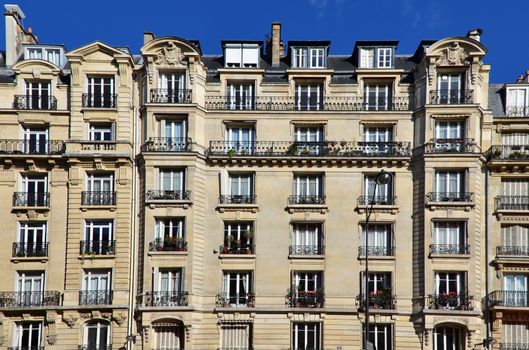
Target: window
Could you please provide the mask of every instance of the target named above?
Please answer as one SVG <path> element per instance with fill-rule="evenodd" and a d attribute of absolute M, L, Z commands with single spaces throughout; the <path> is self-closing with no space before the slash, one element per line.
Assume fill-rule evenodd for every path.
<path fill-rule="evenodd" d="M 529 179 L 502 179 L 502 192 L 504 196 L 521 197 L 525 197 L 529 196 Z M 527 197 L 524 201 L 527 202 Z"/>
<path fill-rule="evenodd" d="M 377 51 L 377 68 L 391 68 L 392 66 L 392 51 L 394 51 L 390 48 L 378 48 Z"/>
<path fill-rule="evenodd" d="M 114 133 L 115 123 L 88 123 L 88 135 L 90 141 L 110 141 L 114 140 L 114 136 L 115 132 Z"/>
<path fill-rule="evenodd" d="M 461 329 L 453 327 L 439 327 L 439 326 L 434 329 L 434 350 L 465 350 L 465 338 L 463 334 Z"/>
<path fill-rule="evenodd" d="M 223 203 L 240 204 L 251 204 L 255 202 L 254 197 L 254 173 L 229 173 L 229 187 L 228 191 L 229 197 L 221 199 Z"/>
<path fill-rule="evenodd" d="M 508 349 L 512 345 L 516 350 L 516 344 L 521 344 L 522 348 L 526 345 L 523 344 L 529 344 L 529 323 L 517 322 L 518 323 L 504 321 L 502 324 L 503 328 L 502 341 L 500 347 L 501 349 L 505 348 Z"/>
<path fill-rule="evenodd" d="M 297 126 L 294 131 L 295 141 L 295 148 L 291 149 L 290 151 L 296 154 L 309 155 L 315 155 L 323 153 L 323 146 L 324 134 L 323 127 L 319 126 L 310 127 L 306 126 Z"/>
<path fill-rule="evenodd" d="M 326 48 L 318 47 L 319 48 L 297 47 L 292 49 L 292 64 L 293 68 L 326 68 Z"/>
<path fill-rule="evenodd" d="M 393 350 L 393 333 L 392 328 L 393 328 L 391 324 L 370 324 L 369 327 L 368 341 L 374 345 L 374 349 L 381 350 Z M 365 327 L 363 327 L 363 332 L 365 335 Z"/>
<path fill-rule="evenodd" d="M 506 306 L 529 306 L 528 299 L 528 284 L 527 286 L 528 274 L 504 273 L 503 276 L 503 304 Z"/>
<path fill-rule="evenodd" d="M 19 222 L 18 226 L 17 243 L 16 243 L 14 255 L 18 257 L 47 256 L 47 227 L 45 222 Z"/>
<path fill-rule="evenodd" d="M 320 83 L 297 83 L 295 87 L 295 108 L 298 110 L 323 110 L 323 85 Z"/>
<path fill-rule="evenodd" d="M 465 98 L 464 89 L 464 79 L 462 74 L 442 74 L 438 76 L 438 88 L 437 103 L 442 104 L 456 104 L 463 103 Z"/>
<path fill-rule="evenodd" d="M 187 248 L 187 244 L 185 240 L 185 218 L 177 218 L 155 219 L 154 245 L 153 249 L 157 251 L 185 251 Z"/>
<path fill-rule="evenodd" d="M 232 68 L 255 68 L 259 67 L 260 51 L 260 47 L 258 44 L 242 43 L 226 43 L 225 46 L 225 66 Z"/>
<path fill-rule="evenodd" d="M 26 98 L 26 104 L 25 108 L 30 109 L 44 110 L 51 109 L 51 101 L 50 97 L 51 93 L 51 85 L 50 81 L 44 80 L 30 80 L 26 82 L 26 88 L 25 92 Z"/>
<path fill-rule="evenodd" d="M 365 88 L 365 109 L 377 111 L 382 110 L 392 110 L 392 101 L 391 97 L 392 91 L 392 85 L 388 84 L 366 83 Z"/>
<path fill-rule="evenodd" d="M 468 297 L 466 294 L 466 272 L 435 272 L 435 290 L 436 298 L 435 300 L 437 308 L 452 309 L 461 309 L 466 307 Z"/>
<path fill-rule="evenodd" d="M 369 308 L 382 309 L 393 309 L 393 299 L 391 287 L 391 273 L 387 272 L 376 272 L 368 274 L 368 302 Z M 362 295 L 361 304 L 365 305 L 365 276 L 363 272 L 361 282 L 362 288 L 361 297 Z"/>
<path fill-rule="evenodd" d="M 14 201 L 15 199 L 15 206 L 43 207 L 49 205 L 48 198 L 48 190 L 47 175 L 27 175 L 23 174 L 25 175 L 21 175 L 21 180 L 19 186 L 19 192 L 15 194 Z"/>
<path fill-rule="evenodd" d="M 110 348 L 110 326 L 107 322 L 101 321 L 95 321 L 88 323 L 84 326 L 83 339 L 84 347 L 88 350 L 102 350 Z"/>
<path fill-rule="evenodd" d="M 323 287 L 323 272 L 294 272 L 292 277 L 293 289 L 298 292 L 315 292 Z"/>
<path fill-rule="evenodd" d="M 296 271 L 292 273 L 292 286 L 288 296 L 289 307 L 317 308 L 321 308 L 324 304 L 323 273 L 324 272 L 319 272 Z"/>
<path fill-rule="evenodd" d="M 232 271 L 229 272 L 225 271 L 223 277 L 223 292 L 221 298 L 223 301 L 224 306 L 247 306 L 251 302 L 252 284 L 252 271 L 242 271 L 238 272 Z"/>
<path fill-rule="evenodd" d="M 255 105 L 254 82 L 229 82 L 227 86 L 227 108 L 231 110 L 253 110 Z"/>
<path fill-rule="evenodd" d="M 394 181 L 390 181 L 386 184 L 376 184 L 376 175 L 370 174 L 365 174 L 364 177 L 364 194 L 360 202 L 361 205 L 394 205 L 393 182 Z"/>
<path fill-rule="evenodd" d="M 225 323 L 221 324 L 221 334 L 220 349 L 239 349 L 241 350 L 252 349 L 252 323 L 235 322 L 233 323 Z"/>
<path fill-rule="evenodd" d="M 523 117 L 529 115 L 529 95 L 527 86 L 523 88 L 507 87 L 507 102 L 506 115 L 514 117 Z"/>
<path fill-rule="evenodd" d="M 97 174 L 89 173 L 86 177 L 85 189 L 87 190 L 82 193 L 82 205 L 115 205 L 114 182 L 113 174 Z"/>
<path fill-rule="evenodd" d="M 375 48 L 368 48 L 360 48 L 360 57 L 359 68 L 364 68 L 368 69 L 377 68 L 393 68 L 393 53 L 394 49 L 385 47 Z"/>
<path fill-rule="evenodd" d="M 85 231 L 84 242 L 82 242 L 82 246 L 81 253 L 89 255 L 111 255 L 115 253 L 115 246 L 113 238 L 113 220 L 85 220 Z"/>
<path fill-rule="evenodd" d="M 158 103 L 182 103 L 187 102 L 188 97 L 186 87 L 186 77 L 185 72 L 160 72 L 158 79 L 158 89 L 154 95 L 153 93 L 153 102 Z"/>
<path fill-rule="evenodd" d="M 224 222 L 224 245 L 222 248 L 222 254 L 240 254 L 253 253 L 253 237 L 254 235 L 253 222 Z"/>
<path fill-rule="evenodd" d="M 369 155 L 374 155 L 387 154 L 392 152 L 394 148 L 389 143 L 393 141 L 393 127 L 365 127 L 364 130 L 364 143 L 363 143 L 365 147 L 364 152 Z"/>
<path fill-rule="evenodd" d="M 42 48 L 28 48 L 27 51 L 27 58 L 30 59 L 43 59 L 43 57 Z"/>
<path fill-rule="evenodd" d="M 25 47 L 24 59 L 40 59 L 45 60 L 54 64 L 60 67 L 62 63 L 61 61 L 63 49 L 59 48 L 39 47 Z"/>
<path fill-rule="evenodd" d="M 48 142 L 49 138 L 49 130 L 46 128 L 29 127 L 25 127 L 23 130 L 24 147 L 23 150 L 24 153 L 39 154 L 46 154 L 50 151 Z"/>
<path fill-rule="evenodd" d="M 465 121 L 437 121 L 435 127 L 435 135 L 436 139 L 460 139 L 464 138 L 465 130 Z"/>
<path fill-rule="evenodd" d="M 116 99 L 115 92 L 114 77 L 87 77 L 86 96 L 84 102 L 84 107 L 106 108 L 112 108 L 116 107 Z"/>
<path fill-rule="evenodd" d="M 499 249 L 499 254 L 510 255 L 518 255 L 529 256 L 529 226 L 523 225 L 508 225 L 506 226 L 502 226 L 502 245 Z"/>
<path fill-rule="evenodd" d="M 306 48 L 294 48 L 293 50 L 294 54 L 294 58 L 293 67 L 298 68 L 304 68 L 308 67 L 308 49 Z"/>
<path fill-rule="evenodd" d="M 14 348 L 19 349 L 40 349 L 42 344 L 43 330 L 43 326 L 41 322 L 18 322 L 15 324 L 12 344 Z"/>
<path fill-rule="evenodd" d="M 515 133 L 511 132 L 506 133 L 501 133 L 501 144 L 507 146 L 524 146 L 529 145 L 529 133 L 525 132 L 517 132 Z M 516 150 L 520 150 L 525 147 L 508 147 L 514 151 Z M 503 153 L 507 149 L 503 148 Z M 510 154 L 506 154 L 507 158 Z"/>
<path fill-rule="evenodd" d="M 183 151 L 187 149 L 188 142 L 187 141 L 187 120 L 183 119 L 159 119 L 159 132 L 160 138 L 156 141 L 157 145 L 157 150 L 162 151 Z"/>
<path fill-rule="evenodd" d="M 323 225 L 320 223 L 292 223 L 292 245 L 290 250 L 290 254 L 295 255 L 319 255 L 323 254 Z"/>
<path fill-rule="evenodd" d="M 310 50 L 311 68 L 325 68 L 325 49 L 321 48 L 311 48 Z"/>
<path fill-rule="evenodd" d="M 360 68 L 374 68 L 374 51 L 376 51 L 372 48 L 364 48 L 360 49 L 360 51 L 361 55 L 360 60 Z"/>
<path fill-rule="evenodd" d="M 103 269 L 85 269 L 83 273 L 82 287 L 80 294 L 80 305 L 105 305 L 111 304 L 112 296 L 111 298 L 112 293 L 111 280 L 111 270 Z"/>
<path fill-rule="evenodd" d="M 20 271 L 18 272 L 16 289 L 17 293 L 16 298 L 16 305 L 21 306 L 42 306 L 43 302 L 44 290 L 44 271 Z"/>
<path fill-rule="evenodd" d="M 159 187 L 161 191 L 168 192 L 183 192 L 185 185 L 185 173 L 184 169 L 159 169 Z"/>
<path fill-rule="evenodd" d="M 466 243 L 466 222 L 448 221 L 434 221 L 433 226 L 433 245 L 431 249 L 431 254 L 468 254 Z"/>
<path fill-rule="evenodd" d="M 435 178 L 435 183 L 437 195 L 437 201 L 470 201 L 465 194 L 466 190 L 466 171 L 446 171 L 436 171 Z"/>
<path fill-rule="evenodd" d="M 47 61 L 48 61 L 60 67 L 61 65 L 60 59 L 61 55 L 61 51 L 58 49 L 47 49 Z"/>
<path fill-rule="evenodd" d="M 176 350 L 180 349 L 184 349 L 184 343 L 185 339 L 184 332 L 184 328 L 182 323 L 171 320 L 170 322 L 161 322 L 153 323 L 152 327 L 154 332 L 154 349 L 165 350 L 169 350 L 173 349 Z"/>
<path fill-rule="evenodd" d="M 323 199 L 325 198 L 323 188 L 323 176 L 316 174 L 295 174 L 293 180 L 293 191 L 294 195 L 292 199 L 293 200 L 291 204 L 323 204 L 325 200 Z"/>
<path fill-rule="evenodd" d="M 368 242 L 367 253 L 371 256 L 393 256 L 393 232 L 391 224 L 376 224 L 374 223 L 369 225 L 368 230 Z M 361 233 L 361 238 L 360 255 L 364 257 L 366 253 L 365 240 L 365 224 L 362 224 Z"/>
<path fill-rule="evenodd" d="M 157 289 L 154 293 L 153 298 L 153 306 L 179 306 L 183 305 L 182 285 L 183 283 L 183 272 L 181 268 L 175 269 L 160 269 L 157 274 L 154 282 Z"/>
<path fill-rule="evenodd" d="M 318 350 L 322 349 L 322 323 L 309 323 L 293 322 L 292 325 L 292 348 L 298 350 Z"/>
<path fill-rule="evenodd" d="M 255 128 L 252 126 L 228 126 L 226 130 L 226 136 L 227 146 L 228 152 L 233 152 L 240 155 L 251 154 L 255 148 Z"/>

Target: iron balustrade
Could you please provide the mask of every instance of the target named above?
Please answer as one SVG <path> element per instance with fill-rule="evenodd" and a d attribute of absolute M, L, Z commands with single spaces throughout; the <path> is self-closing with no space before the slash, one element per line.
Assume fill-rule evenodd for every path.
<path fill-rule="evenodd" d="M 110 191 L 82 191 L 81 201 L 82 205 L 91 206 L 95 206 L 116 205 L 116 192 Z"/>
<path fill-rule="evenodd" d="M 473 202 L 473 192 L 431 192 L 426 194 L 427 202 Z"/>
<path fill-rule="evenodd" d="M 505 115 L 506 117 L 521 118 L 529 117 L 529 106 L 507 106 Z"/>
<path fill-rule="evenodd" d="M 412 96 L 402 97 L 379 98 L 375 99 L 371 98 L 344 96 L 320 96 L 319 98 L 313 97 L 285 96 L 257 96 L 249 100 L 240 99 L 240 101 L 228 96 L 206 96 L 205 101 L 206 109 L 211 110 L 238 110 L 237 109 L 263 111 L 370 111 L 409 111 L 413 109 Z"/>
<path fill-rule="evenodd" d="M 219 292 L 216 297 L 216 307 L 254 307 L 255 303 L 255 295 L 253 292 L 243 293 L 233 293 Z"/>
<path fill-rule="evenodd" d="M 80 254 L 85 255 L 115 255 L 115 240 L 81 240 L 80 243 Z"/>
<path fill-rule="evenodd" d="M 189 200 L 191 192 L 190 190 L 151 190 L 147 192 L 147 200 Z"/>
<path fill-rule="evenodd" d="M 529 307 L 529 293 L 526 291 L 497 290 L 490 293 L 488 299 L 491 306 L 517 307 Z"/>
<path fill-rule="evenodd" d="M 497 255 L 518 256 L 529 256 L 529 247 L 527 246 L 500 246 L 496 247 L 496 253 Z"/>
<path fill-rule="evenodd" d="M 529 160 L 529 145 L 493 145 L 488 152 L 488 160 Z"/>
<path fill-rule="evenodd" d="M 502 343 L 498 344 L 500 345 L 499 349 L 502 350 L 529 350 L 529 343 Z"/>
<path fill-rule="evenodd" d="M 151 89 L 150 102 L 152 103 L 175 104 L 187 104 L 192 102 L 191 95 L 192 90 L 186 89 L 163 89 Z"/>
<path fill-rule="evenodd" d="M 360 196 L 357 201 L 358 206 L 377 205 L 395 205 L 396 201 L 396 196 L 367 196 L 363 195 L 365 196 Z"/>
<path fill-rule="evenodd" d="M 145 293 L 144 302 L 144 306 L 150 306 L 155 307 L 162 306 L 166 307 L 177 306 L 187 306 L 189 293 L 188 291 L 154 291 Z"/>
<path fill-rule="evenodd" d="M 286 303 L 288 307 L 297 308 L 324 308 L 325 296 L 324 289 L 322 288 L 315 290 L 310 290 L 306 291 L 300 290 L 296 290 L 295 287 L 288 291 L 286 298 Z"/>
<path fill-rule="evenodd" d="M 425 144 L 425 153 L 444 153 L 471 153 L 476 152 L 477 146 L 474 139 L 468 138 L 459 138 L 453 139 L 441 138 L 433 139 L 429 142 Z"/>
<path fill-rule="evenodd" d="M 116 145 L 117 145 L 116 141 L 111 140 L 105 141 L 100 141 L 82 140 L 84 141 L 79 141 L 79 142 L 81 146 L 81 151 L 115 151 L 116 149 Z"/>
<path fill-rule="evenodd" d="M 215 348 L 218 350 L 254 350 L 254 348 L 249 346 L 244 346 L 242 347 L 221 347 Z M 165 350 L 163 349 L 153 349 L 156 350 Z M 306 350 L 304 349 L 298 349 L 301 350 Z M 316 350 L 320 350 L 318 349 L 313 349 Z M 249 339 L 248 342 L 250 342 Z"/>
<path fill-rule="evenodd" d="M 324 205 L 326 200 L 326 197 L 322 195 L 291 195 L 288 199 L 288 204 L 291 205 Z"/>
<path fill-rule="evenodd" d="M 99 344 L 101 345 L 79 345 L 79 346 L 78 350 L 112 350 L 112 345 L 103 345 Z"/>
<path fill-rule="evenodd" d="M 24 307 L 47 306 L 60 306 L 61 293 L 58 291 L 15 291 L 13 292 L 0 292 L 0 307 L 3 308 Z"/>
<path fill-rule="evenodd" d="M 149 250 L 152 252 L 160 251 L 165 252 L 183 251 L 187 251 L 187 246 L 188 244 L 183 237 L 167 237 L 163 239 L 159 238 L 149 243 Z"/>
<path fill-rule="evenodd" d="M 427 305 L 431 309 L 456 310 L 472 310 L 473 308 L 472 301 L 473 297 L 465 293 L 449 292 L 445 293 L 428 295 Z"/>
<path fill-rule="evenodd" d="M 459 90 L 430 90 L 430 104 L 438 105 L 451 104 L 469 104 L 473 103 L 473 90 L 469 89 L 463 89 Z"/>
<path fill-rule="evenodd" d="M 389 245 L 385 245 L 387 246 L 368 246 L 367 248 L 367 252 L 368 256 L 393 256 L 394 254 L 394 247 Z M 364 243 L 363 245 L 358 248 L 358 252 L 359 256 L 366 256 L 366 248 Z"/>
<path fill-rule="evenodd" d="M 191 138 L 173 137 L 151 137 L 141 147 L 143 152 L 186 152 L 190 151 Z"/>
<path fill-rule="evenodd" d="M 15 192 L 13 195 L 13 207 L 49 207 L 50 192 Z"/>
<path fill-rule="evenodd" d="M 390 310 L 395 309 L 395 303 L 396 299 L 392 292 L 392 288 L 381 289 L 383 290 L 374 291 L 370 291 L 367 301 L 369 309 L 377 309 Z M 365 294 L 362 294 L 357 297 L 361 308 L 365 309 L 366 305 L 366 301 Z"/>
<path fill-rule="evenodd" d="M 430 254 L 446 255 L 449 254 L 459 255 L 464 254 L 470 254 L 470 245 L 464 244 L 431 244 L 429 248 Z"/>
<path fill-rule="evenodd" d="M 511 210 L 515 211 L 522 210 L 529 210 L 529 196 L 519 196 L 501 195 L 495 197 L 495 206 L 496 210 Z"/>
<path fill-rule="evenodd" d="M 15 95 L 14 101 L 13 105 L 14 109 L 23 110 L 57 110 L 57 101 L 56 97 L 52 96 L 44 95 Z"/>
<path fill-rule="evenodd" d="M 289 255 L 323 255 L 324 253 L 324 245 L 290 245 L 289 248 Z"/>
<path fill-rule="evenodd" d="M 222 204 L 255 204 L 256 202 L 256 195 L 221 195 L 219 198 L 219 203 Z"/>
<path fill-rule="evenodd" d="M 255 252 L 255 245 L 251 244 L 236 243 L 232 242 L 233 243 L 224 243 L 226 244 L 219 246 L 219 250 L 221 254 L 254 254 Z"/>
<path fill-rule="evenodd" d="M 9 350 L 43 350 L 46 348 L 43 346 L 11 346 L 6 348 Z"/>
<path fill-rule="evenodd" d="M 43 155 L 47 155 L 62 154 L 65 149 L 65 142 L 61 140 L 44 140 L 22 139 L 0 139 L 0 154 L 20 154 Z"/>
<path fill-rule="evenodd" d="M 118 94 L 110 94 L 100 93 L 96 94 L 88 93 L 82 93 L 82 107 L 89 108 L 117 108 L 117 100 Z"/>
<path fill-rule="evenodd" d="M 208 150 L 208 156 L 249 157 L 247 156 L 260 157 L 333 157 L 344 158 L 367 157 L 371 158 L 376 157 L 410 157 L 412 153 L 410 142 L 373 142 L 363 141 L 359 142 L 353 141 L 328 141 L 314 142 L 292 141 L 253 141 L 243 142 L 221 141 L 210 141 L 210 146 Z"/>
<path fill-rule="evenodd" d="M 79 292 L 79 305 L 112 305 L 113 291 L 109 290 L 84 290 Z"/>
<path fill-rule="evenodd" d="M 12 248 L 12 257 L 48 257 L 48 248 L 49 242 L 14 242 Z"/>

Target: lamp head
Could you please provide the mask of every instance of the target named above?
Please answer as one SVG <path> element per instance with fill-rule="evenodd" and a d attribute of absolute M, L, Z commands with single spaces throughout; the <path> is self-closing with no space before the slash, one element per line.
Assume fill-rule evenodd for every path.
<path fill-rule="evenodd" d="M 392 177 L 390 173 L 384 171 L 384 170 L 380 170 L 382 171 L 378 174 L 376 176 L 375 180 L 378 185 L 383 185 L 387 184 L 391 181 Z"/>

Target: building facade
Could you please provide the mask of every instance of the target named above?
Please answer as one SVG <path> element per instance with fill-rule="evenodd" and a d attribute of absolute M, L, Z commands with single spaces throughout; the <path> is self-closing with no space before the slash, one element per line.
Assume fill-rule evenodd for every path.
<path fill-rule="evenodd" d="M 21 25 L 24 15 L 17 5 L 6 5 L 6 47 L 0 72 L 0 159 L 0 190 L 7 201 L 0 205 L 7 244 L 1 247 L 0 349 L 14 349 L 273 350 L 351 350 L 364 348 L 365 308 L 369 308 L 369 340 L 377 350 L 406 349 L 458 350 L 469 349 L 529 349 L 528 287 L 529 225 L 529 182 L 526 169 L 529 128 L 529 81 L 527 75 L 513 84 L 489 85 L 490 66 L 483 62 L 487 51 L 480 41 L 481 30 L 472 30 L 465 36 L 421 42 L 413 54 L 397 54 L 398 41 L 357 41 L 350 55 L 330 55 L 331 41 L 281 41 L 281 24 L 274 23 L 267 41 L 223 40 L 221 55 L 203 55 L 198 41 L 144 34 L 144 44 L 138 54 L 96 41 L 68 52 L 63 46 L 40 44 L 35 35 Z M 377 175 L 383 170 L 391 175 L 389 183 L 377 184 Z"/>

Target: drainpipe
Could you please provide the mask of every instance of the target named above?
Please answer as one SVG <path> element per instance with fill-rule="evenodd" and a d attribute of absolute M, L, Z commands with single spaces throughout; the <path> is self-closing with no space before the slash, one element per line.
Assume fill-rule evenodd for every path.
<path fill-rule="evenodd" d="M 489 350 L 491 341 L 491 325 L 492 319 L 489 307 L 489 171 L 488 167 L 485 167 L 485 230 L 485 310 L 486 330 L 485 349 Z"/>

